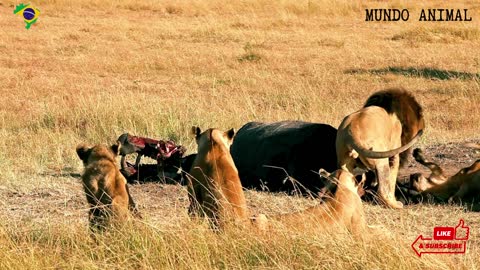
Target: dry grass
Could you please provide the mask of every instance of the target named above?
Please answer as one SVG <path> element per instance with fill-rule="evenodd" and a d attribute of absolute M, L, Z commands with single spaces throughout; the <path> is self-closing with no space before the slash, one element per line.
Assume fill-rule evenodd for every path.
<path fill-rule="evenodd" d="M 414 257 L 409 250 L 404 249 L 399 246 L 409 244 L 397 237 L 378 235 L 376 241 L 359 242 L 347 237 L 341 237 L 316 233 L 286 233 L 278 232 L 274 238 L 265 235 L 257 236 L 238 230 L 232 231 L 225 235 L 216 235 L 203 226 L 197 226 L 175 231 L 165 231 L 147 226 L 139 226 L 128 229 L 128 233 L 116 231 L 100 237 L 97 244 L 92 241 L 81 241 L 77 239 L 90 239 L 85 232 L 74 226 L 65 226 L 43 225 L 42 228 L 29 228 L 29 232 L 19 233 L 11 229 L 2 231 L 2 249 L 11 251 L 0 255 L 0 266 L 3 270 L 20 266 L 29 266 L 34 269 L 54 267 L 62 269 L 69 268 L 78 268 L 85 269 L 98 268 L 102 269 L 113 268 L 126 269 L 130 268 L 181 269 L 267 268 L 284 269 L 309 268 L 322 269 L 359 269 L 376 267 L 374 269 L 410 269 L 415 268 L 438 269 L 457 268 L 460 263 L 467 269 L 474 269 L 477 262 L 459 257 L 448 257 L 442 260 L 427 256 L 420 260 Z M 472 253 L 479 250 L 471 249 Z"/>
<path fill-rule="evenodd" d="M 36 193 L 38 189 L 58 192 L 56 204 L 41 203 L 52 200 L 51 196 L 26 196 L 24 200 L 34 200 L 41 208 L 56 207 L 59 212 L 70 204 L 66 197 L 76 202 L 75 207 L 84 207 L 80 186 L 70 177 L 51 177 L 57 175 L 80 172 L 81 165 L 73 150 L 78 142 L 111 142 L 124 131 L 159 138 L 173 138 L 193 151 L 194 143 L 187 131 L 193 124 L 205 127 L 236 128 L 251 120 L 270 121 L 296 119 L 338 125 L 343 117 L 359 108 L 372 92 L 388 87 L 401 86 L 411 89 L 425 108 L 428 129 L 420 144 L 425 145 L 478 138 L 480 109 L 479 4 L 475 1 L 425 1 L 421 5 L 411 1 L 297 1 L 222 1 L 216 0 L 174 1 L 52 0 L 33 3 L 42 11 L 38 22 L 27 32 L 20 17 L 12 15 L 14 0 L 0 3 L 0 87 L 0 187 L 7 196 Z M 415 258 L 409 247 L 412 235 L 429 232 L 431 226 L 455 224 L 463 213 L 457 209 L 430 207 L 397 211 L 385 211 L 368 206 L 369 222 L 393 232 L 378 243 L 357 243 L 346 237 L 311 235 L 304 232 L 278 232 L 274 238 L 234 232 L 218 236 L 188 222 L 179 221 L 180 231 L 163 229 L 162 216 L 151 215 L 147 222 L 136 229 L 105 236 L 97 246 L 90 243 L 84 225 L 84 209 L 79 209 L 63 223 L 48 215 L 41 221 L 9 216 L 9 210 L 22 206 L 23 198 L 4 206 L 0 213 L 6 217 L 0 222 L 0 268 L 257 268 L 339 268 L 412 269 L 479 268 L 477 239 L 471 243 L 468 255 Z M 414 15 L 422 8 L 446 6 L 453 8 L 469 8 L 474 22 L 454 23 L 419 23 Z M 410 22 L 392 23 L 365 23 L 364 8 L 410 8 Z M 272 207 L 285 212 L 280 197 L 249 201 L 264 208 Z M 467 222 L 476 222 L 476 216 L 468 214 Z M 141 194 L 148 196 L 148 190 L 138 190 L 137 197 Z M 439 210 L 445 214 L 436 221 Z M 424 226 L 421 216 L 428 216 Z M 152 199 L 157 208 L 163 207 Z"/>
<path fill-rule="evenodd" d="M 392 40 L 404 40 L 412 42 L 435 42 L 456 43 L 460 41 L 475 41 L 479 40 L 480 36 L 480 31 L 476 28 L 462 28 L 462 29 L 447 27 L 436 27 L 434 28 L 420 27 L 415 29 L 406 31 L 392 37 Z"/>

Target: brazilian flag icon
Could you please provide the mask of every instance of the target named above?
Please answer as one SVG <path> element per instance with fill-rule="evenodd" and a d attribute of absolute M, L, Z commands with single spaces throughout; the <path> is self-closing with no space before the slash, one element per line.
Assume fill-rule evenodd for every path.
<path fill-rule="evenodd" d="M 20 15 L 23 17 L 24 21 L 26 24 L 26 29 L 29 29 L 31 25 L 35 23 L 37 20 L 40 13 L 40 11 L 29 4 L 24 5 L 26 4 L 20 3 L 22 4 L 17 5 L 14 11 L 14 14 Z"/>

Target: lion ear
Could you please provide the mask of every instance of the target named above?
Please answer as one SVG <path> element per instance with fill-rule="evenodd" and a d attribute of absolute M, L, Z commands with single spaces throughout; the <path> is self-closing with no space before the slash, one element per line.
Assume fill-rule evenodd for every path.
<path fill-rule="evenodd" d="M 325 178 L 329 178 L 330 174 L 329 172 L 322 168 L 320 168 L 319 171 L 320 176 L 324 177 Z"/>
<path fill-rule="evenodd" d="M 201 129 L 200 128 L 196 126 L 192 126 L 191 130 L 191 134 L 195 136 L 195 138 L 198 138 L 199 137 L 201 133 Z"/>
<path fill-rule="evenodd" d="M 230 140 L 234 140 L 233 139 L 235 135 L 235 130 L 236 129 L 232 128 L 226 132 L 224 133 L 226 134 L 228 139 Z"/>
<path fill-rule="evenodd" d="M 366 182 L 366 174 L 364 173 L 365 174 L 361 174 L 361 179 L 356 186 L 357 193 L 359 197 L 363 197 L 364 196 L 366 192 L 364 187 Z"/>
<path fill-rule="evenodd" d="M 84 143 L 81 143 L 77 145 L 76 150 L 77 154 L 82 161 L 85 162 L 87 161 L 89 156 L 91 152 L 91 147 Z"/>
<path fill-rule="evenodd" d="M 322 168 L 320 168 L 319 171 L 319 175 L 324 178 L 328 180 L 333 183 L 337 184 L 339 182 L 337 172 L 338 174 L 338 170 L 334 172 L 330 173 Z"/>
<path fill-rule="evenodd" d="M 121 144 L 118 140 L 117 143 L 112 145 L 111 148 L 111 150 L 114 154 L 116 156 L 118 155 L 121 147 Z"/>

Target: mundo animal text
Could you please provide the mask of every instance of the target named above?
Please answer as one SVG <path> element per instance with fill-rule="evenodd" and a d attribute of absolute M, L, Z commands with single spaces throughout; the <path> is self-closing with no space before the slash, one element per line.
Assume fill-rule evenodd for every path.
<path fill-rule="evenodd" d="M 418 18 L 418 21 L 428 21 L 449 22 L 453 21 L 458 22 L 464 21 L 467 22 L 473 20 L 470 14 L 468 9 L 448 9 L 441 8 L 437 9 L 422 9 L 419 15 L 414 17 L 413 15 L 411 16 L 409 9 L 365 9 L 365 21 L 408 21 L 411 17 Z"/>

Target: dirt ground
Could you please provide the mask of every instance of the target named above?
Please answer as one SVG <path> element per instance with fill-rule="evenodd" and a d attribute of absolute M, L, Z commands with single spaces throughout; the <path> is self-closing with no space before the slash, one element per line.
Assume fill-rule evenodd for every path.
<path fill-rule="evenodd" d="M 21 225 L 35 223 L 79 223 L 87 226 L 87 205 L 80 181 L 80 172 L 63 172 L 33 176 L 31 180 L 41 179 L 47 182 L 52 182 L 52 187 L 46 186 L 41 186 L 28 190 L 20 190 L 13 187 L 0 186 L 0 196 L 3 200 L 0 210 L 0 217 L 6 219 L 11 224 Z M 386 209 L 382 206 L 365 203 L 367 221 L 370 225 L 385 228 L 392 229 L 413 241 L 418 233 L 429 234 L 433 226 L 455 226 L 460 218 L 465 219 L 465 224 L 471 227 L 471 242 L 480 244 L 479 237 L 480 220 L 477 213 L 467 212 L 458 206 L 446 205 L 408 205 L 402 210 L 394 210 Z M 154 226 L 165 230 L 179 228 L 183 222 L 188 222 L 187 210 L 188 202 L 186 188 L 179 185 L 166 185 L 155 183 L 132 184 L 130 190 L 144 217 L 144 221 Z M 315 200 L 281 194 L 271 194 L 263 192 L 247 191 L 247 202 L 253 214 L 258 213 L 274 214 L 295 211 L 316 203 Z M 443 167 L 448 175 L 454 174 L 463 167 L 468 166 L 480 157 L 480 150 L 466 147 L 462 143 L 435 145 L 425 148 L 425 154 Z M 400 171 L 399 181 L 407 181 L 409 174 L 417 172 L 429 173 L 426 169 L 412 159 L 406 167 Z M 470 141 L 476 144 L 480 141 Z M 419 222 L 422 218 L 426 222 Z"/>

